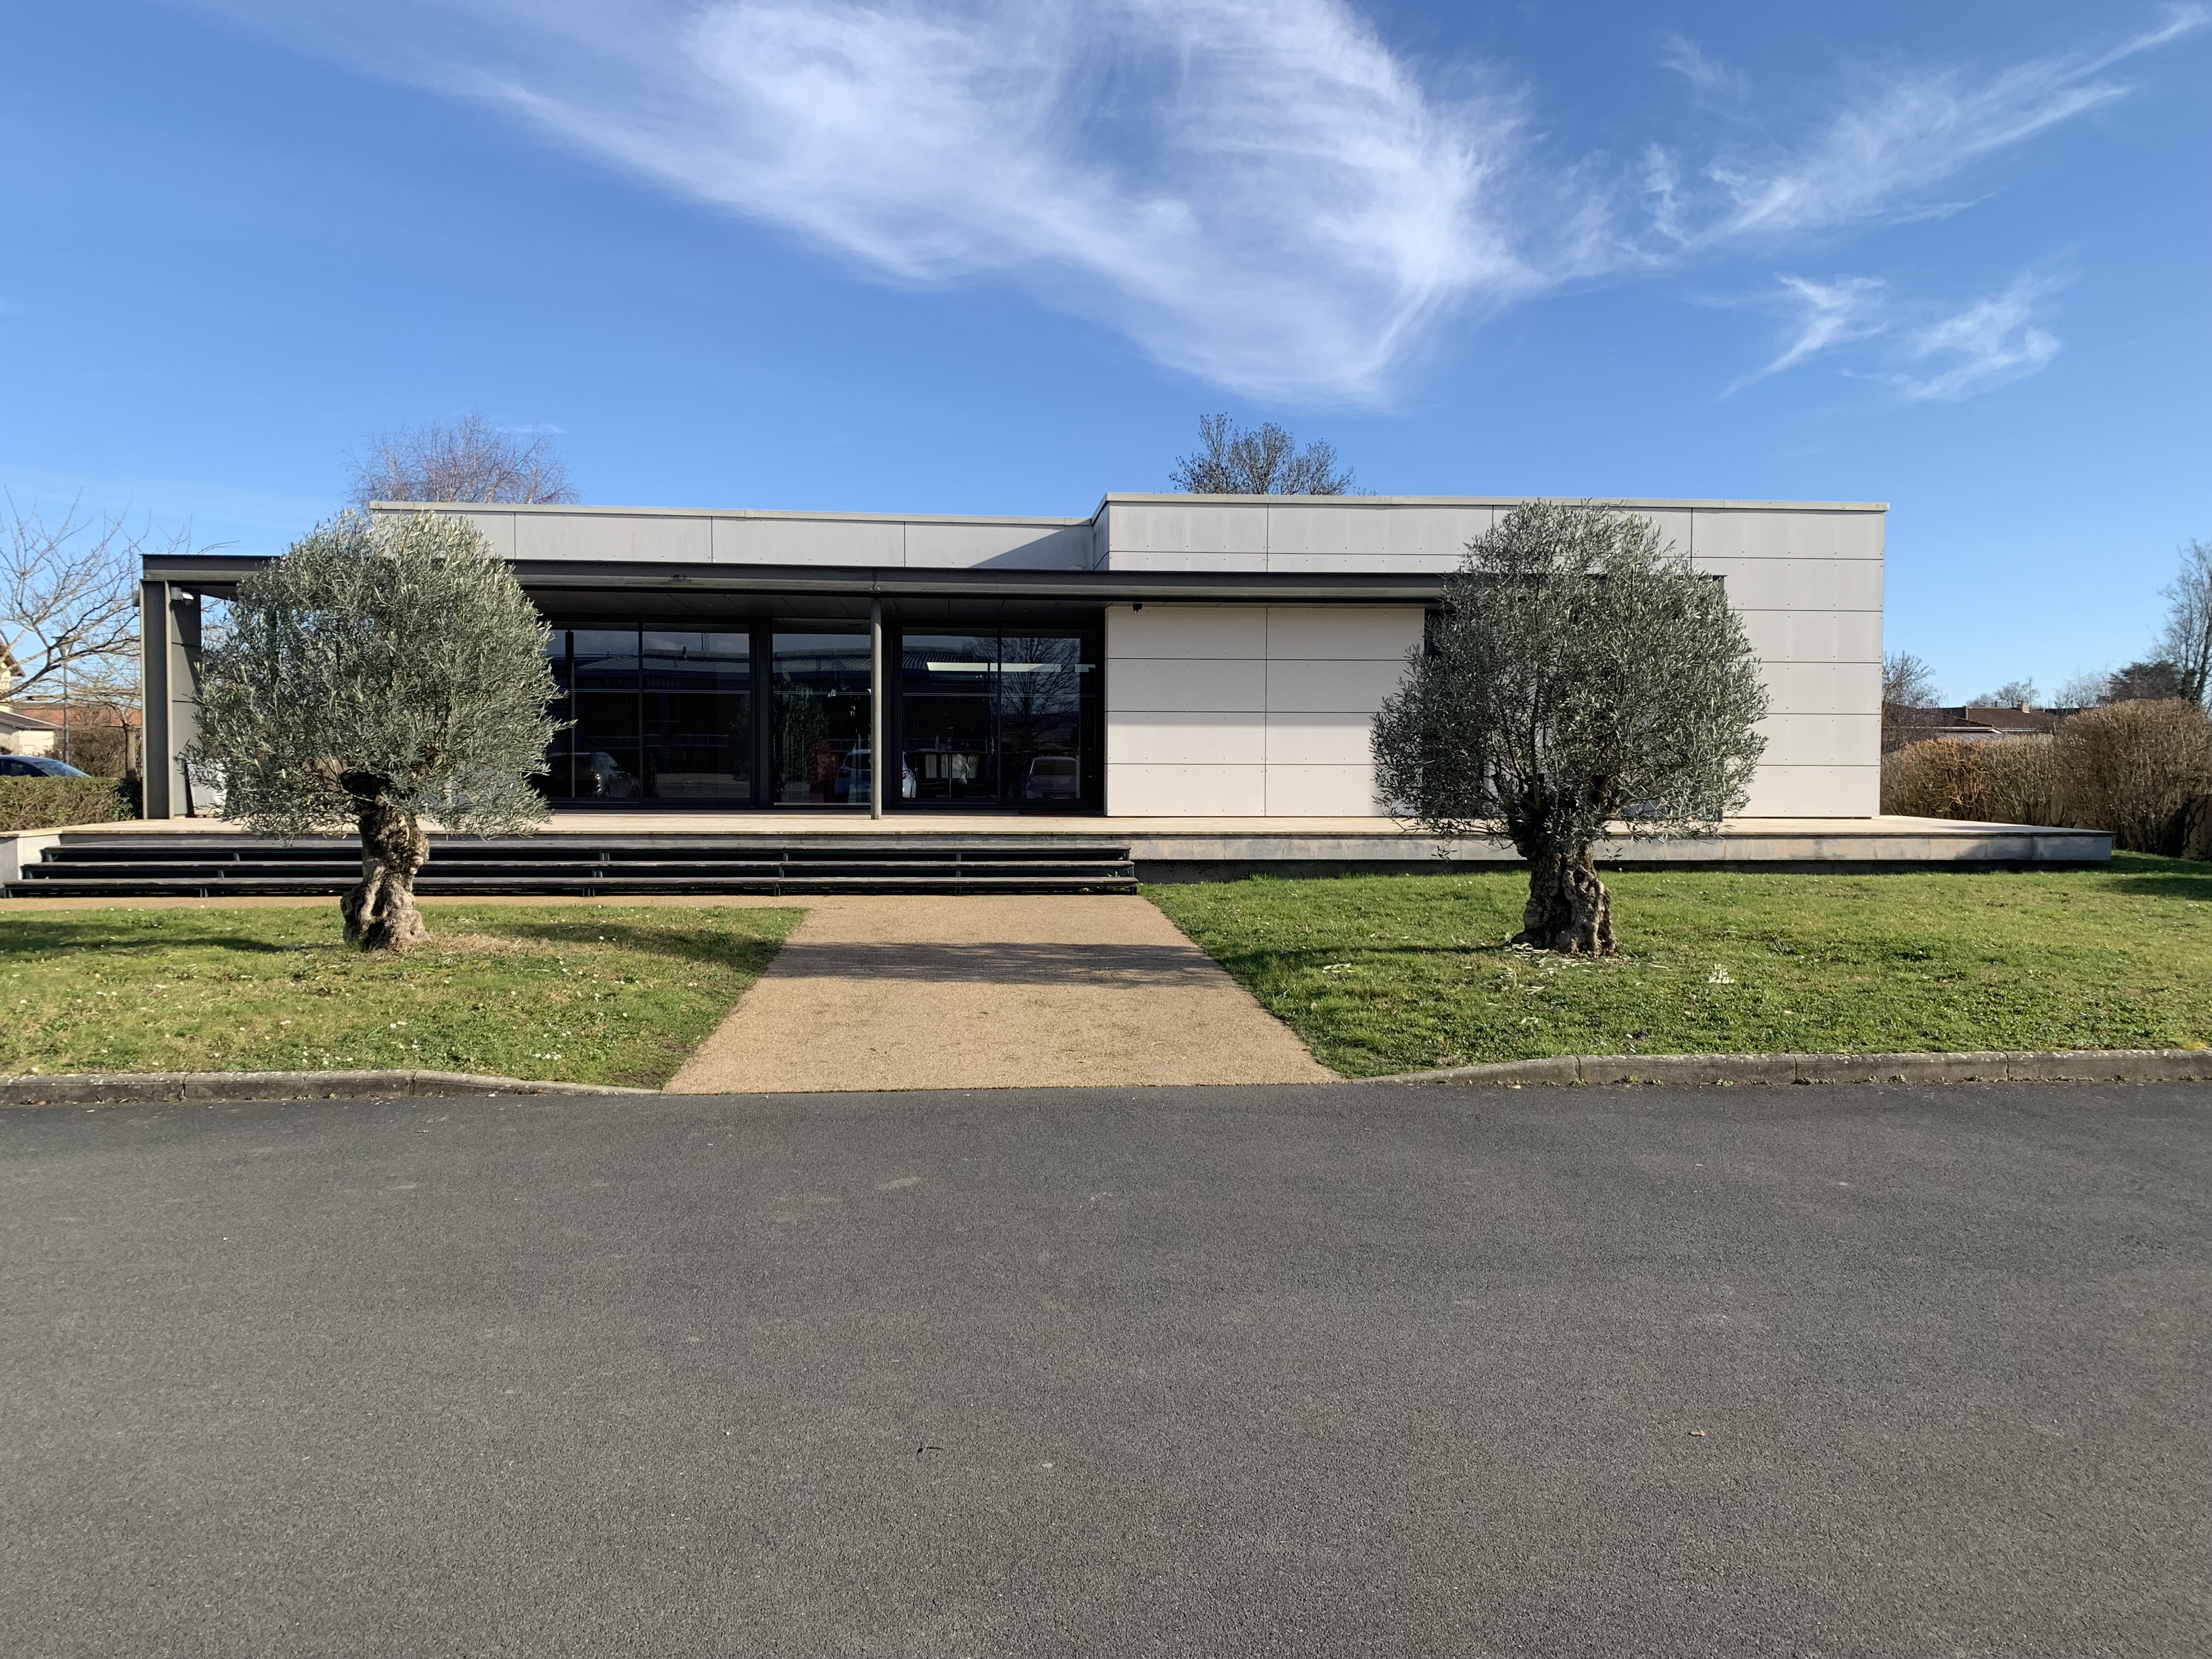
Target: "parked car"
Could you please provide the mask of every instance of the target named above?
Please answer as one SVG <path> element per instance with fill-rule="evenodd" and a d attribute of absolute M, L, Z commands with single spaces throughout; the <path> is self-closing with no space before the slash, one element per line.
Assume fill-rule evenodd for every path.
<path fill-rule="evenodd" d="M 586 783 L 580 793 L 590 798 L 607 799 L 630 799 L 641 798 L 642 792 L 640 780 L 620 765 L 611 754 L 605 751 L 587 751 L 578 769 L 580 783 Z"/>
<path fill-rule="evenodd" d="M 1022 798 L 1026 800 L 1078 800 L 1080 796 L 1080 762 L 1076 756 L 1040 756 L 1032 759 L 1023 783 Z"/>
<path fill-rule="evenodd" d="M 45 757 L 0 754 L 0 776 L 32 777 L 86 777 L 90 775 L 57 759 Z"/>

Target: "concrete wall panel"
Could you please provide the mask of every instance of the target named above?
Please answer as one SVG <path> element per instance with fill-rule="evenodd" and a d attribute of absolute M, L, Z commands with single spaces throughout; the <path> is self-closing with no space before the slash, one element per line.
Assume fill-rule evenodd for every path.
<path fill-rule="evenodd" d="M 1407 653 L 1421 643 L 1425 613 L 1417 607 L 1354 607 L 1278 605 L 1267 608 L 1267 655 L 1278 659 L 1338 659 L 1402 662 Z"/>
<path fill-rule="evenodd" d="M 507 560 L 515 559 L 515 514 L 494 510 L 442 508 L 468 519 L 483 533 L 495 556 Z"/>
<path fill-rule="evenodd" d="M 1697 509 L 1694 554 L 1701 564 L 1708 558 L 1880 560 L 1883 556 L 1883 514 L 1764 509 Z"/>
<path fill-rule="evenodd" d="M 1367 766 L 1370 763 L 1370 738 L 1373 721 L 1370 714 L 1354 712 L 1320 712 L 1287 713 L 1271 709 L 1265 720 L 1265 759 L 1268 764 Z"/>
<path fill-rule="evenodd" d="M 1861 714 L 1880 706 L 1881 668 L 1879 662 L 1841 664 L 1767 662 L 1762 665 L 1762 674 L 1769 693 L 1770 708 L 1775 712 L 1832 714 Z"/>
<path fill-rule="evenodd" d="M 1260 659 L 1267 656 L 1268 633 L 1267 609 L 1253 605 L 1148 605 L 1140 610 L 1126 605 L 1109 607 L 1107 612 L 1107 651 L 1110 661 L 1123 659 Z"/>
<path fill-rule="evenodd" d="M 1741 558 L 1710 560 L 1700 556 L 1696 562 L 1698 569 L 1723 577 L 1730 604 L 1740 611 L 1838 611 L 1880 612 L 1882 605 L 1882 565 L 1879 561 Z"/>
<path fill-rule="evenodd" d="M 1882 618 L 1878 611 L 1752 611 L 1740 613 L 1753 651 L 1764 663 L 1825 662 L 1879 663 L 1881 656 Z"/>
<path fill-rule="evenodd" d="M 1400 684 L 1405 672 L 1401 662 L 1270 661 L 1267 665 L 1267 707 L 1270 712 L 1359 712 L 1371 714 Z"/>
<path fill-rule="evenodd" d="M 1206 659 L 1117 661 L 1109 658 L 1107 666 L 1106 707 L 1109 714 L 1121 712 L 1263 713 L 1266 708 L 1267 665 L 1259 660 Z"/>
<path fill-rule="evenodd" d="M 1273 561 L 1287 556 L 1318 556 L 1355 562 L 1328 567 L 1335 569 L 1370 568 L 1371 561 L 1385 558 L 1440 559 L 1447 568 L 1456 567 L 1469 542 L 1487 532 L 1495 520 L 1495 509 L 1488 506 L 1447 507 L 1413 506 L 1394 507 L 1302 501 L 1272 505 L 1267 509 L 1267 550 Z"/>
<path fill-rule="evenodd" d="M 1267 507 L 1264 502 L 1210 502 L 1194 499 L 1187 502 L 1109 503 L 1105 509 L 1112 567 L 1123 568 L 1121 554 L 1184 554 L 1209 557 L 1235 554 L 1265 555 L 1267 550 Z M 1154 565 L 1133 568 L 1167 568 Z"/>
<path fill-rule="evenodd" d="M 1753 784 L 1745 817 L 1868 818 L 1878 814 L 1880 798 L 1880 769 L 1878 764 L 1856 766 L 1763 765 Z"/>
<path fill-rule="evenodd" d="M 1260 765 L 1232 766 L 1151 764 L 1115 764 L 1109 759 L 1107 769 L 1108 811 L 1115 816 L 1189 816 L 1261 817 L 1267 811 L 1266 769 Z"/>
<path fill-rule="evenodd" d="M 522 561 L 618 561 L 703 564 L 710 562 L 710 520 L 701 517 L 676 517 L 647 514 L 515 514 L 514 556 Z"/>
<path fill-rule="evenodd" d="M 1267 759 L 1266 717 L 1258 713 L 1133 711 L 1115 713 L 1108 718 L 1107 753 L 1114 764 L 1261 765 Z"/>
<path fill-rule="evenodd" d="M 905 563 L 906 524 L 894 520 L 833 520 L 802 518 L 726 517 L 714 519 L 714 562 L 803 566 L 876 566 L 897 568 Z"/>
<path fill-rule="evenodd" d="M 1266 812 L 1275 817 L 1371 817 L 1380 812 L 1373 795 L 1372 769 L 1365 765 L 1316 765 L 1270 763 L 1266 771 Z"/>
<path fill-rule="evenodd" d="M 994 523 L 939 523 L 916 520 L 905 526 L 905 563 L 910 568 L 1006 568 L 1026 569 L 1079 569 L 1088 568 L 1092 535 L 1088 525 L 1061 526 Z"/>
<path fill-rule="evenodd" d="M 1759 727 L 1768 739 L 1761 767 L 1808 766 L 1878 766 L 1880 757 L 1880 714 L 1782 713 L 1771 714 Z"/>

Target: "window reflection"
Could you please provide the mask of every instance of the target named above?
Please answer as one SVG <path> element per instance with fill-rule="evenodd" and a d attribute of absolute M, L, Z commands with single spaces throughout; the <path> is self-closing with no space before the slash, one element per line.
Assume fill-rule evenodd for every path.
<path fill-rule="evenodd" d="M 773 726 L 778 802 L 842 805 L 865 804 L 870 800 L 871 641 L 866 631 L 826 630 L 775 632 L 773 647 Z"/>

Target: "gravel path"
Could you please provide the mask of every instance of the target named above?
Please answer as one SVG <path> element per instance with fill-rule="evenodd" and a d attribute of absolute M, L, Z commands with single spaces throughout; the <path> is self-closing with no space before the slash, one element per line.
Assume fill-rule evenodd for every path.
<path fill-rule="evenodd" d="M 762 978 L 667 1086 L 679 1093 L 1325 1082 L 1334 1075 L 1149 902 L 1126 896 L 822 897 L 806 900 L 809 913 Z"/>

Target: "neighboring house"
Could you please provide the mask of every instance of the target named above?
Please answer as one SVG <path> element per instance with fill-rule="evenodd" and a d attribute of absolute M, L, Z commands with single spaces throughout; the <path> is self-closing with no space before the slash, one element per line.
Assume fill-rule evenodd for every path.
<path fill-rule="evenodd" d="M 556 807 L 653 809 L 1068 811 L 1121 817 L 1376 817 L 1369 730 L 1466 548 L 1519 498 L 1112 495 L 1086 518 L 1024 518 L 543 506 L 462 506 L 550 623 L 565 732 L 550 758 Z M 1876 504 L 1654 501 L 1629 502 L 1725 585 L 1761 662 L 1771 705 L 1750 815 L 1870 819 L 1879 808 L 1884 507 Z M 191 736 L 201 596 L 227 596 L 253 558 L 150 555 L 146 560 L 147 816 L 186 812 L 193 785 L 175 762 Z"/>
<path fill-rule="evenodd" d="M 1885 714 L 1892 736 L 1891 746 L 1937 738 L 1976 742 L 2023 736 L 2050 735 L 2080 709 L 1969 706 L 1918 708 L 1886 704 Z"/>
<path fill-rule="evenodd" d="M 0 708 L 0 752 L 31 756 L 50 756 L 54 755 L 60 733 L 58 726 L 34 715 Z"/>

